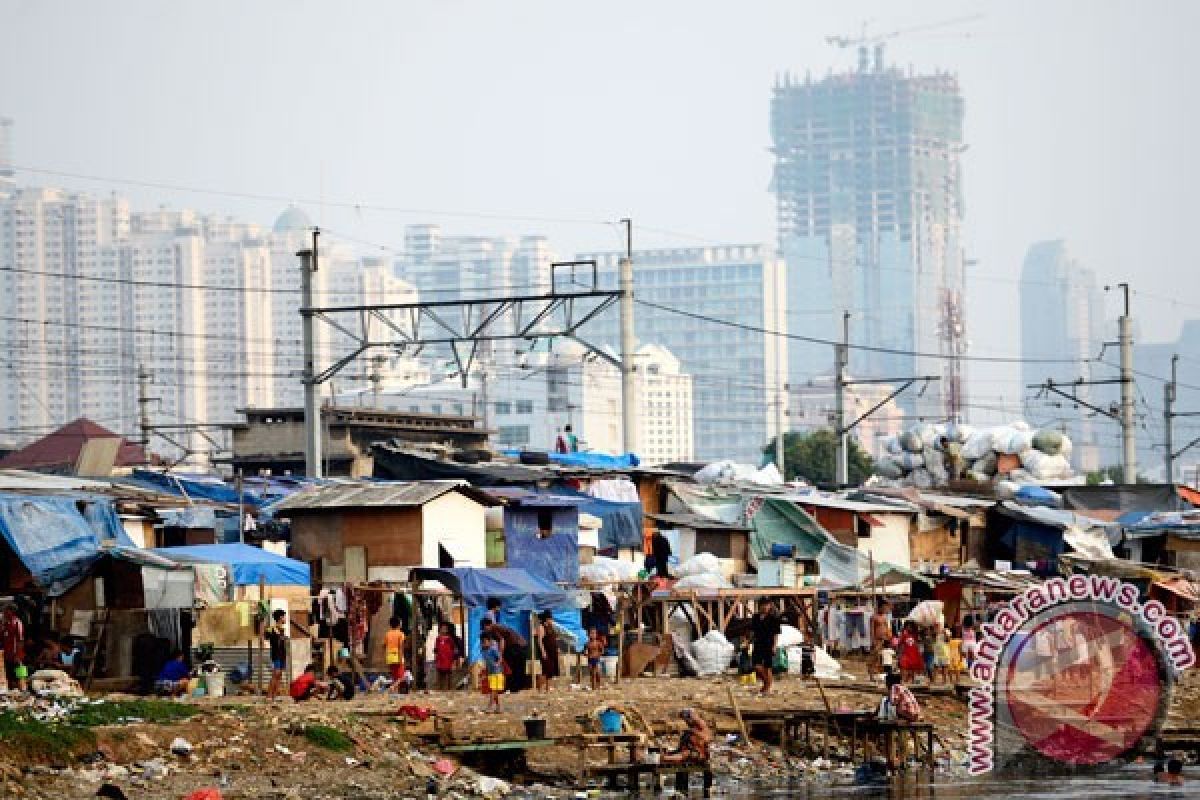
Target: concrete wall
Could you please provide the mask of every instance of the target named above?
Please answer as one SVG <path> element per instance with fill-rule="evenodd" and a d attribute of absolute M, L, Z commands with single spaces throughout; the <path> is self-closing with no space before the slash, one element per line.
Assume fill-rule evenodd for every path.
<path fill-rule="evenodd" d="M 420 545 L 421 563 L 426 566 L 438 567 L 438 545 L 443 544 L 456 560 L 456 566 L 486 567 L 485 506 L 457 492 L 449 492 L 426 504 L 421 511 L 424 529 L 424 535 Z"/>
<path fill-rule="evenodd" d="M 863 553 L 870 553 L 876 562 L 886 561 L 901 567 L 911 567 L 913 556 L 911 551 L 910 538 L 913 516 L 908 514 L 891 514 L 872 512 L 871 516 L 883 523 L 883 527 L 872 527 L 870 536 L 857 538 L 857 549 Z"/>

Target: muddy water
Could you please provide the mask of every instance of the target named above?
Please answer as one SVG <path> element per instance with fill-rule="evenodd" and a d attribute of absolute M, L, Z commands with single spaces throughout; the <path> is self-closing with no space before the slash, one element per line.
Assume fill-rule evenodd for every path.
<path fill-rule="evenodd" d="M 846 784 L 841 785 L 798 783 L 785 787 L 770 788 L 731 784 L 722 785 L 713 797 L 765 800 L 769 798 L 801 798 L 805 800 L 855 800 L 859 798 L 876 798 L 892 800 L 989 800 L 1003 798 L 1026 800 L 1054 799 L 1099 800 L 1110 798 L 1145 798 L 1200 797 L 1200 767 L 1185 768 L 1185 777 L 1192 779 L 1183 788 L 1152 783 L 1149 763 L 1084 775 L 1004 776 L 989 776 L 978 778 L 956 778 L 945 775 L 914 774 L 897 779 L 887 785 L 869 786 Z"/>

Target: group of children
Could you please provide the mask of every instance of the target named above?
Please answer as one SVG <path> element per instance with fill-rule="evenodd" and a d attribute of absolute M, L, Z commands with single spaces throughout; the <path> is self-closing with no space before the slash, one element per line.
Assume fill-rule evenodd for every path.
<path fill-rule="evenodd" d="M 976 641 L 974 627 L 968 623 L 964 624 L 960 638 L 949 628 L 921 627 L 909 619 L 904 625 L 899 635 L 886 642 L 880 652 L 880 666 L 886 675 L 898 670 L 904 683 L 913 683 L 919 675 L 924 675 L 929 682 L 956 683 L 965 671 L 969 671 L 974 659 Z"/>
<path fill-rule="evenodd" d="M 480 656 L 483 668 L 480 684 L 481 691 L 488 697 L 486 713 L 500 713 L 500 697 L 507 689 L 508 668 L 503 657 L 503 645 L 501 637 L 486 629 L 480 636 L 481 651 Z M 607 638 L 596 627 L 588 630 L 588 639 L 583 651 L 587 660 L 591 689 L 596 690 L 600 688 L 603 679 L 602 660 L 608 646 Z M 534 653 L 542 667 L 542 679 L 538 685 L 544 691 L 551 690 L 550 680 L 558 674 L 556 669 L 550 670 L 547 662 L 552 661 L 557 665 L 558 654 L 556 645 L 551 652 Z M 552 619 L 547 611 L 540 616 L 541 625 L 553 625 Z"/>

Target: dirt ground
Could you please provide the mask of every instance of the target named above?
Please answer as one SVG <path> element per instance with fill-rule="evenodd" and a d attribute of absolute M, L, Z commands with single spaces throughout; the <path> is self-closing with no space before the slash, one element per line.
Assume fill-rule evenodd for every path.
<path fill-rule="evenodd" d="M 449 756 L 457 771 L 447 777 L 435 771 L 435 760 L 444 757 L 435 741 L 407 738 L 395 710 L 405 704 L 436 710 L 457 742 L 482 742 L 525 738 L 523 719 L 533 713 L 545 718 L 548 738 L 580 734 L 579 717 L 611 705 L 636 709 L 665 744 L 673 744 L 681 726 L 678 710 L 689 706 L 701 710 L 718 732 L 713 764 L 718 772 L 770 780 L 827 768 L 801 756 L 786 756 L 772 743 L 734 741 L 737 720 L 719 710 L 729 708 L 731 688 L 742 710 L 773 708 L 824 708 L 821 692 L 813 682 L 785 676 L 765 699 L 730 676 L 715 678 L 638 678 L 592 691 L 569 687 L 563 679 L 550 693 L 524 692 L 503 697 L 501 715 L 484 714 L 485 698 L 474 692 L 436 692 L 397 696 L 367 695 L 350 702 L 269 703 L 254 697 L 193 701 L 204 713 L 183 722 L 161 725 L 134 723 L 97 729 L 97 752 L 81 763 L 28 765 L 5 760 L 0 742 L 0 796 L 27 798 L 90 798 L 105 780 L 121 787 L 131 800 L 177 799 L 202 786 L 219 788 L 224 798 L 362 798 L 423 796 L 432 777 L 443 797 L 500 796 L 505 792 Z M 962 751 L 966 730 L 966 705 L 956 694 L 920 694 L 918 698 L 948 751 L 938 750 L 944 762 L 953 763 Z M 580 756 L 575 747 L 553 746 L 529 750 L 530 781 L 571 787 Z M 1189 671 L 1177 687 L 1169 725 L 1186 726 L 1200 711 L 1200 672 Z M 824 694 L 834 709 L 876 709 L 882 689 L 846 689 L 827 683 Z M 349 736 L 348 749 L 340 752 L 313 741 L 303 731 L 314 726 L 326 726 Z M 178 737 L 190 743 L 193 753 L 183 758 L 171 752 L 171 742 Z M 574 797 L 573 788 L 541 791 L 541 796 Z"/>

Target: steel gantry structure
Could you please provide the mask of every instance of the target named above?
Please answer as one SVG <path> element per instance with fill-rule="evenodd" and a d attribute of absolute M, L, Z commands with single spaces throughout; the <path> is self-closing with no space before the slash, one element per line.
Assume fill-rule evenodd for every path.
<path fill-rule="evenodd" d="M 313 304 L 312 274 L 318 269 L 317 244 L 318 231 L 313 232 L 313 248 L 298 252 L 303 273 L 300 313 L 303 319 L 306 475 L 321 478 L 321 448 L 318 395 L 319 386 L 336 376 L 344 368 L 371 350 L 384 348 L 414 356 L 428 346 L 449 346 L 464 387 L 477 360 L 481 344 L 506 340 L 534 340 L 544 338 L 569 338 L 621 370 L 623 384 L 631 379 L 632 352 L 623 340 L 621 358 L 583 339 L 579 328 L 620 303 L 626 288 L 601 290 L 595 261 L 556 262 L 551 265 L 551 285 L 549 293 L 469 299 L 455 299 L 408 303 L 321 307 Z M 325 367 L 318 368 L 314 328 L 318 321 L 344 335 L 350 348 Z M 591 268 L 587 281 L 576 279 L 580 268 Z M 559 273 L 570 270 L 570 280 L 560 287 Z M 632 421 L 633 409 L 626 403 L 622 413 Z M 632 450 L 633 442 L 626 441 L 626 450 Z"/>

